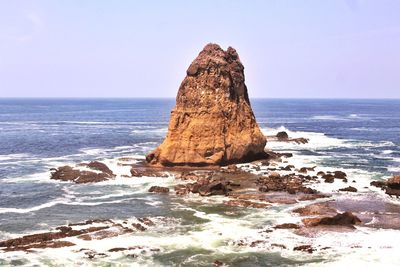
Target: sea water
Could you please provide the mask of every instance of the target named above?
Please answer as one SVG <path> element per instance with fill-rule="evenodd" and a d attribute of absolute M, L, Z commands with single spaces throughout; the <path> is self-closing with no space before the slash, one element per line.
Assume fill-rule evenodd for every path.
<path fill-rule="evenodd" d="M 400 261 L 400 231 L 387 229 L 361 229 L 350 233 L 322 234 L 311 241 L 314 245 L 333 247 L 325 252 L 311 255 L 301 252 L 293 252 L 292 246 L 310 243 L 309 239 L 296 235 L 290 231 L 276 231 L 266 237 L 260 234 L 260 230 L 278 223 L 299 221 L 289 211 L 301 204 L 285 205 L 274 205 L 266 209 L 247 209 L 223 205 L 223 197 L 202 198 L 194 195 L 179 197 L 146 193 L 151 185 L 171 186 L 180 183 L 173 178 L 125 178 L 129 173 L 129 167 L 118 166 L 116 159 L 122 157 L 140 159 L 162 142 L 167 130 L 170 111 L 174 104 L 174 99 L 0 99 L 0 241 L 26 234 L 48 231 L 57 226 L 98 218 L 108 218 L 118 221 L 142 217 L 159 218 L 161 223 L 152 231 L 95 241 L 89 244 L 82 240 L 74 239 L 82 247 L 89 246 L 100 251 L 119 246 L 145 245 L 158 248 L 158 252 L 144 254 L 134 259 L 117 253 L 105 258 L 90 260 L 83 258 L 75 249 L 67 248 L 40 250 L 36 253 L 17 252 L 0 254 L 0 265 L 43 266 L 91 266 L 209 266 L 216 259 L 233 266 L 288 266 L 311 265 L 396 266 Z M 372 180 L 381 180 L 400 173 L 400 100 L 319 100 L 253 99 L 252 106 L 259 125 L 266 135 L 273 135 L 280 131 L 287 131 L 290 137 L 302 137 L 310 139 L 309 143 L 300 145 L 274 142 L 267 143 L 267 148 L 295 154 L 290 163 L 299 166 L 317 166 L 321 169 L 341 169 L 349 175 L 349 180 L 357 180 L 358 191 L 355 198 L 371 194 L 371 190 L 366 188 Z M 90 160 L 98 160 L 106 163 L 118 175 L 115 180 L 92 184 L 76 184 L 51 180 L 49 169 Z M 251 242 L 260 239 L 266 240 L 265 246 L 237 246 L 239 240 Z M 330 192 L 341 185 L 320 183 L 317 190 Z M 399 200 L 390 199 L 377 189 L 373 194 L 399 205 Z M 274 243 L 284 244 L 288 249 L 271 248 Z M 359 250 L 350 249 L 362 245 Z"/>

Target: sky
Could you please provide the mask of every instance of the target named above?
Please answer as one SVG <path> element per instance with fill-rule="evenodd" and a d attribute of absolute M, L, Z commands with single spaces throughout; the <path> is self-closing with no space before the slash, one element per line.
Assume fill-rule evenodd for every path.
<path fill-rule="evenodd" d="M 245 67 L 246 84 L 251 98 L 400 98 L 400 0 L 291 0 L 251 0 L 153 1 L 50 0 L 44 1 L 0 0 L 0 97 L 174 97 L 190 63 L 207 43 L 218 43 L 225 50 L 229 45 L 236 49 Z"/>

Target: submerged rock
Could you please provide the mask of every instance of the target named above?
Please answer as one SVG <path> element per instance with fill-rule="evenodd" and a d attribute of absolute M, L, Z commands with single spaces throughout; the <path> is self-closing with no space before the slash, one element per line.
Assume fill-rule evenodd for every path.
<path fill-rule="evenodd" d="M 167 166 L 186 165 L 196 166 L 215 165 L 223 165 L 234 163 L 246 162 L 267 157 L 264 148 L 266 144 L 266 139 L 256 122 L 250 103 L 244 77 L 244 68 L 235 49 L 230 47 L 225 51 L 216 44 L 207 44 L 188 68 L 187 75 L 180 86 L 176 100 L 176 105 L 171 112 L 168 133 L 163 143 L 145 157 L 148 163 Z"/>

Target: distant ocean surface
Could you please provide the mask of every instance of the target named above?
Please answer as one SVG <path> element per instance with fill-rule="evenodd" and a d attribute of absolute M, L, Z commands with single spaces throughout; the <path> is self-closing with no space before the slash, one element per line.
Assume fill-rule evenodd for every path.
<path fill-rule="evenodd" d="M 141 158 L 161 143 L 167 131 L 170 112 L 175 103 L 175 99 L 0 99 L 0 240 L 34 232 L 45 231 L 66 223 L 83 221 L 92 218 L 105 218 L 122 219 L 147 216 L 152 217 L 161 216 L 177 220 L 172 225 L 155 234 L 144 234 L 135 241 L 161 246 L 161 253 L 144 255 L 132 261 L 138 265 L 161 266 L 172 265 L 205 266 L 217 258 L 236 266 L 277 266 L 332 263 L 341 260 L 342 253 L 314 257 L 307 255 L 303 257 L 274 251 L 240 250 L 230 244 L 239 234 L 250 235 L 261 227 L 289 217 L 289 213 L 273 207 L 264 211 L 238 210 L 195 198 L 191 199 L 179 198 L 171 194 L 167 196 L 147 194 L 147 189 L 154 184 L 172 185 L 174 181 L 168 178 L 142 178 L 119 179 L 98 184 L 77 185 L 50 180 L 49 168 L 92 160 L 110 160 L 125 156 Z M 384 179 L 400 172 L 400 100 L 326 100 L 252 99 L 251 103 L 258 123 L 265 134 L 274 134 L 283 130 L 288 132 L 290 136 L 310 138 L 310 142 L 304 145 L 282 144 L 267 144 L 267 148 L 295 153 L 294 160 L 306 166 L 315 165 L 345 170 L 350 175 L 350 179 L 357 179 L 368 186 L 370 181 Z M 72 265 L 84 260 L 67 253 L 63 255 L 27 254 L 0 255 L 0 265 L 55 265 L 64 263 Z M 129 258 L 114 258 L 96 262 L 101 266 L 109 264 L 129 264 Z M 365 260 L 371 252 L 360 252 L 359 256 L 351 254 L 350 261 Z M 291 237 L 287 237 L 287 242 L 293 242 Z M 373 253 L 381 253 L 379 249 Z"/>

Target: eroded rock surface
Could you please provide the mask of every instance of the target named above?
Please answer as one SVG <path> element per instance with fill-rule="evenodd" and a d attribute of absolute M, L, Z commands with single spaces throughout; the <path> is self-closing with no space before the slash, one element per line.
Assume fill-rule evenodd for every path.
<path fill-rule="evenodd" d="M 256 122 L 250 103 L 244 76 L 244 68 L 235 49 L 230 47 L 225 51 L 216 44 L 207 44 L 188 68 L 187 75 L 181 84 L 176 100 L 176 105 L 171 112 L 168 133 L 163 143 L 146 157 L 147 161 L 152 164 L 168 166 L 185 165 L 199 166 L 212 165 L 223 165 L 231 163 L 245 162 L 266 157 L 264 150 L 266 139 Z"/>
<path fill-rule="evenodd" d="M 89 163 L 82 163 L 77 167 L 65 166 L 60 167 L 56 169 L 51 169 L 52 173 L 51 174 L 51 179 L 59 180 L 64 181 L 69 181 L 77 183 L 86 183 L 99 182 L 115 178 L 115 176 L 111 170 L 103 163 L 97 161 L 93 161 Z M 79 167 L 83 167 L 87 169 L 80 169 Z"/>

